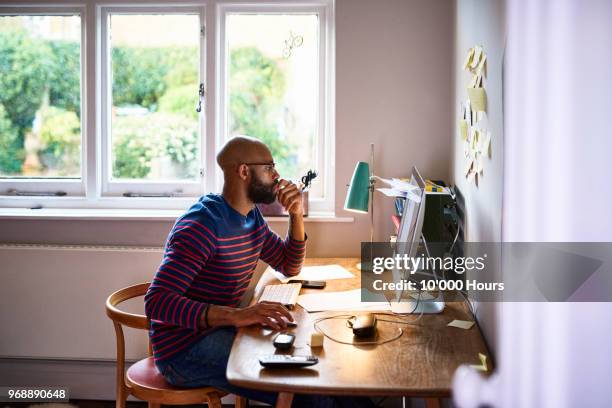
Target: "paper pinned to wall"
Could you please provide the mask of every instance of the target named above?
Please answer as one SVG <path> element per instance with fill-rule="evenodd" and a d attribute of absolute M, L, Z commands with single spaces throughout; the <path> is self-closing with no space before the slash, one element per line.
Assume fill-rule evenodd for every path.
<path fill-rule="evenodd" d="M 471 64 L 474 54 L 474 48 L 470 48 L 466 57 L 463 68 L 464 70 L 468 70 Z"/>
<path fill-rule="evenodd" d="M 487 131 L 483 142 L 483 154 L 486 154 L 489 158 L 491 155 L 490 147 L 491 145 L 491 132 L 489 131 Z"/>
<path fill-rule="evenodd" d="M 487 57 L 485 53 L 483 52 L 480 60 L 476 68 L 476 70 L 481 77 L 484 74 L 486 65 Z"/>
<path fill-rule="evenodd" d="M 471 107 L 476 111 L 486 111 L 486 93 L 484 88 L 467 88 L 468 94 L 470 99 Z"/>
<path fill-rule="evenodd" d="M 483 168 L 484 170 L 483 163 L 483 155 L 480 153 L 478 153 L 476 161 L 477 161 L 476 170 L 477 173 L 483 174 Z"/>
<path fill-rule="evenodd" d="M 468 135 L 467 134 L 468 130 L 467 121 L 462 119 L 461 121 L 460 119 L 460 132 L 461 140 L 465 141 L 466 140 Z"/>
<path fill-rule="evenodd" d="M 482 48 L 479 46 L 475 46 L 474 49 L 474 54 L 470 64 L 471 69 L 475 69 L 478 65 L 480 61 L 482 53 Z"/>

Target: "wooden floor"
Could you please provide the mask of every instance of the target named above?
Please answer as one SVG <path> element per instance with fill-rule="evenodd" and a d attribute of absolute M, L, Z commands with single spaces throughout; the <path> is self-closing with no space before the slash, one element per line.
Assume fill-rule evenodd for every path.
<path fill-rule="evenodd" d="M 115 401 L 82 400 L 70 400 L 70 403 L 57 403 L 53 404 L 49 403 L 0 403 L 0 408 L 19 408 L 23 407 L 42 408 L 72 408 L 76 407 L 81 408 L 115 408 Z M 128 401 L 125 408 L 147 408 L 147 403 L 145 402 Z M 199 405 L 183 405 L 179 408 L 201 408 L 205 407 L 204 403 Z M 233 405 L 223 405 L 223 408 L 233 408 Z"/>

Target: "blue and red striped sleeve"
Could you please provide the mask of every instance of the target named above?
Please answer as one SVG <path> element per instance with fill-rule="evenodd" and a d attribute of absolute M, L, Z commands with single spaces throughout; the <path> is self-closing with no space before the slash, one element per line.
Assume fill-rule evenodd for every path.
<path fill-rule="evenodd" d="M 198 331 L 200 316 L 208 304 L 188 298 L 184 295 L 191 285 L 194 279 L 214 253 L 217 243 L 216 235 L 212 230 L 202 223 L 195 220 L 183 219 L 176 223 L 167 241 L 164 253 L 164 257 L 144 298 L 145 306 L 145 313 L 149 319 Z"/>
<path fill-rule="evenodd" d="M 288 235 L 284 241 L 279 235 L 269 229 L 266 224 L 265 231 L 265 237 L 261 253 L 261 259 L 276 270 L 282 273 L 286 276 L 294 276 L 299 274 L 304 260 L 306 240 L 302 241 L 295 240 Z"/>

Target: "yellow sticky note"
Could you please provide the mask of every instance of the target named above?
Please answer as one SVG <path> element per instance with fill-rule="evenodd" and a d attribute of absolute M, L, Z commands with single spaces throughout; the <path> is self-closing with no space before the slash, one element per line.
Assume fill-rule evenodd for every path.
<path fill-rule="evenodd" d="M 466 139 L 467 141 L 467 121 L 465 120 L 460 120 L 460 131 L 461 139 L 465 141 Z"/>
<path fill-rule="evenodd" d="M 473 56 L 474 56 L 474 48 L 470 48 L 466 57 L 463 68 L 464 70 L 468 70 L 471 64 Z"/>
<path fill-rule="evenodd" d="M 476 71 L 477 71 L 479 75 L 483 75 L 485 71 L 485 66 L 487 58 L 486 54 L 483 52 L 479 63 L 478 64 L 477 68 L 476 66 Z"/>
<path fill-rule="evenodd" d="M 482 53 L 482 48 L 479 46 L 475 46 L 474 49 L 474 54 L 470 64 L 471 69 L 475 69 L 478 65 L 480 61 Z"/>
<path fill-rule="evenodd" d="M 484 88 L 469 88 L 467 89 L 470 101 L 471 106 L 474 111 L 486 111 L 486 93 Z"/>
<path fill-rule="evenodd" d="M 487 372 L 488 370 L 487 363 L 487 359 L 486 355 L 485 355 L 481 353 L 478 354 L 481 364 L 479 365 L 471 365 L 469 366 L 479 371 Z"/>
<path fill-rule="evenodd" d="M 478 79 L 478 75 L 473 75 L 471 80 L 468 86 L 470 88 L 476 88 L 477 86 Z"/>
<path fill-rule="evenodd" d="M 472 321 L 458 320 L 456 319 L 447 324 L 447 326 L 460 328 L 461 329 L 467 330 L 471 328 L 474 324 L 474 322 Z"/>

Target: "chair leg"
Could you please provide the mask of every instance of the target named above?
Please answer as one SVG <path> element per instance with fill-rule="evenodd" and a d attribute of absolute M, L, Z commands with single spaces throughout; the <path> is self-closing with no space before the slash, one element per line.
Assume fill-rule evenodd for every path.
<path fill-rule="evenodd" d="M 243 397 L 236 395 L 235 398 L 235 408 L 247 408 L 247 399 L 244 397 Z"/>
<path fill-rule="evenodd" d="M 441 403 L 441 399 L 437 398 L 425 398 L 425 404 L 426 408 L 439 408 L 442 406 Z"/>
<path fill-rule="evenodd" d="M 218 394 L 213 392 L 214 393 L 211 393 L 207 394 L 207 401 L 209 408 L 222 408 L 222 406 L 220 398 Z"/>
<path fill-rule="evenodd" d="M 290 408 L 293 400 L 294 394 L 290 393 L 281 392 L 278 396 L 275 408 Z"/>
<path fill-rule="evenodd" d="M 161 404 L 157 403 L 148 402 L 148 408 L 161 408 Z"/>
<path fill-rule="evenodd" d="M 126 406 L 127 394 L 123 388 L 120 388 L 120 385 L 118 385 L 119 388 L 117 389 L 116 396 L 116 408 L 125 408 Z"/>

